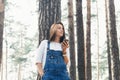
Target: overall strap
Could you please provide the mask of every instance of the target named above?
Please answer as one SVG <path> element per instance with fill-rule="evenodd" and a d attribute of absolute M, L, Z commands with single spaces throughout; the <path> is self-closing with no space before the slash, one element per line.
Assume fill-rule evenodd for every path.
<path fill-rule="evenodd" d="M 48 50 L 50 50 L 50 41 L 48 41 L 47 51 Z"/>

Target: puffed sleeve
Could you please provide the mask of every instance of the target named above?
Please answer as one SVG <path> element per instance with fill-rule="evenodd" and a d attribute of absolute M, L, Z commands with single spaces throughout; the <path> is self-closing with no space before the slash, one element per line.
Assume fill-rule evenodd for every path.
<path fill-rule="evenodd" d="M 42 63 L 43 59 L 43 57 L 45 50 L 44 52 L 45 48 L 45 40 L 41 41 L 41 42 L 39 46 L 36 51 L 36 65 L 38 63 Z"/>

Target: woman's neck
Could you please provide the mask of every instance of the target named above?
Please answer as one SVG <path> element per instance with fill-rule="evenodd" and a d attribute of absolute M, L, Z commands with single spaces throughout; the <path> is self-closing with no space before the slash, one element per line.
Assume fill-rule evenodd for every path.
<path fill-rule="evenodd" d="M 60 38 L 58 37 L 56 37 L 54 41 L 54 42 L 58 42 L 59 43 L 60 42 Z"/>

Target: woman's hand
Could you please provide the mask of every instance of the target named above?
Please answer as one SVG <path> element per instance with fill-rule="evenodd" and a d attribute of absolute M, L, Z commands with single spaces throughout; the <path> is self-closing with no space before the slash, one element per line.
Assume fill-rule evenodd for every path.
<path fill-rule="evenodd" d="M 44 75 L 44 72 L 42 68 L 42 63 L 37 63 L 37 66 L 39 74 L 41 77 Z"/>
<path fill-rule="evenodd" d="M 69 47 L 68 40 L 64 40 L 62 43 L 63 55 L 65 63 L 68 64 L 69 61 L 67 56 L 66 55 L 66 49 Z"/>
<path fill-rule="evenodd" d="M 41 69 L 39 70 L 39 74 L 41 77 L 45 74 L 44 73 L 43 69 Z"/>
<path fill-rule="evenodd" d="M 66 50 L 69 46 L 68 40 L 64 40 L 62 43 L 62 45 L 63 55 L 66 54 Z"/>

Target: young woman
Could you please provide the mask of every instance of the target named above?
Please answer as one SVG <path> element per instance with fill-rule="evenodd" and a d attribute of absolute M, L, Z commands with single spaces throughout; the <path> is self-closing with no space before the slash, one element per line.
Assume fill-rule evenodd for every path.
<path fill-rule="evenodd" d="M 36 63 L 38 70 L 40 77 L 41 75 L 42 80 L 70 80 L 70 78 L 67 71 L 67 65 L 69 62 L 69 51 L 68 49 L 69 45 L 67 40 L 65 40 L 65 32 L 63 24 L 60 21 L 59 23 L 53 24 L 50 29 L 50 39 L 48 40 L 43 40 L 40 45 L 37 52 L 37 59 Z"/>

